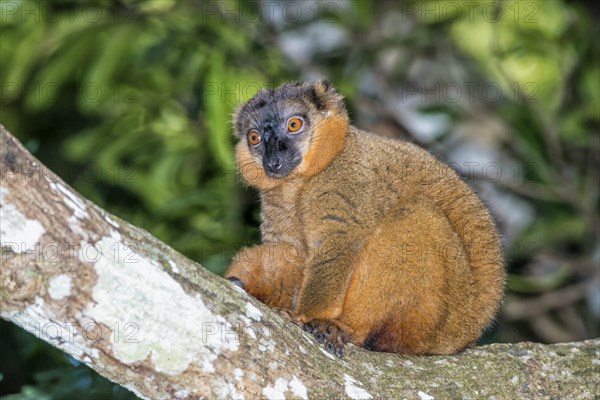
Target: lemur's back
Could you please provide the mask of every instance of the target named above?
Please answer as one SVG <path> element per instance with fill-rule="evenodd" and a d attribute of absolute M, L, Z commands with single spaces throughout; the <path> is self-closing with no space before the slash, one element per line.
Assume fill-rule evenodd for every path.
<path fill-rule="evenodd" d="M 351 127 L 345 152 L 341 155 L 350 159 L 358 159 L 376 169 L 380 182 L 386 182 L 379 185 L 383 192 L 388 191 L 388 197 L 397 197 L 399 205 L 411 198 L 428 198 L 448 221 L 460 244 L 464 250 L 465 260 L 468 265 L 468 274 L 472 276 L 472 288 L 468 289 L 466 276 L 455 276 L 451 280 L 465 290 L 449 291 L 445 294 L 458 297 L 447 302 L 448 309 L 457 311 L 450 323 L 471 327 L 471 335 L 478 337 L 482 329 L 492 321 L 499 307 L 503 295 L 505 275 L 500 239 L 493 219 L 484 204 L 470 187 L 450 168 L 423 149 L 413 144 L 397 140 L 384 138 Z M 416 251 L 422 252 L 433 250 L 425 243 L 416 246 Z M 433 251 L 449 252 L 443 246 Z M 425 223 L 417 218 L 416 223 Z"/>

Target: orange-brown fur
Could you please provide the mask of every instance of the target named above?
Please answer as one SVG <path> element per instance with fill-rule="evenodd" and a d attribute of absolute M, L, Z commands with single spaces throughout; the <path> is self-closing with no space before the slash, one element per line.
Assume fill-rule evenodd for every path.
<path fill-rule="evenodd" d="M 246 181 L 260 190 L 262 206 L 262 244 L 241 250 L 225 276 L 240 278 L 248 292 L 271 306 L 289 310 L 296 320 L 307 323 L 312 320 L 329 321 L 344 331 L 352 343 L 375 350 L 411 354 L 448 354 L 456 352 L 475 342 L 494 317 L 503 295 L 504 273 L 499 238 L 492 218 L 484 205 L 469 187 L 451 169 L 417 146 L 404 142 L 382 138 L 350 126 L 339 94 L 320 83 L 315 83 L 318 93 L 327 100 L 325 113 L 315 110 L 315 124 L 300 165 L 285 178 L 278 179 L 267 176 L 256 158 L 248 150 L 248 144 L 242 138 L 236 150 L 238 163 Z"/>

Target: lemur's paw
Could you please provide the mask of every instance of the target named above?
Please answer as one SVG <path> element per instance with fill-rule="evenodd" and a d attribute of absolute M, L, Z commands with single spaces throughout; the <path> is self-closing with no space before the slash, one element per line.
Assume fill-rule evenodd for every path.
<path fill-rule="evenodd" d="M 309 333 L 312 333 L 316 340 L 321 344 L 323 344 L 328 352 L 335 355 L 340 358 L 344 358 L 344 346 L 349 340 L 349 336 L 347 332 L 342 329 L 339 325 L 332 321 L 315 319 L 310 321 L 304 325 L 304 330 Z"/>
<path fill-rule="evenodd" d="M 293 311 L 287 308 L 276 307 L 272 307 L 273 310 L 283 318 L 286 320 L 291 322 L 298 326 L 303 327 L 306 320 L 307 320 L 305 316 L 294 313 Z"/>
<path fill-rule="evenodd" d="M 235 277 L 227 277 L 229 278 L 225 278 L 230 281 L 237 286 L 245 290 L 245 285 L 239 278 Z"/>

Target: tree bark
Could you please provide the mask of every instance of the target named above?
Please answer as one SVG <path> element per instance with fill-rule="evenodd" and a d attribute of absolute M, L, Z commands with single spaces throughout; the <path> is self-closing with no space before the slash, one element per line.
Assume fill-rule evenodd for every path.
<path fill-rule="evenodd" d="M 348 345 L 345 359 L 336 359 L 323 350 L 311 337 L 232 284 L 202 268 L 144 231 L 110 214 L 83 198 L 37 160 L 0 124 L 1 164 L 0 209 L 0 234 L 2 265 L 0 272 L 0 316 L 16 324 L 88 365 L 100 374 L 132 391 L 140 397 L 156 399 L 219 398 L 405 398 L 409 399 L 472 398 L 592 398 L 600 396 L 600 340 L 550 345 L 528 343 L 491 345 L 470 349 L 453 356 L 411 357 L 371 352 Z"/>

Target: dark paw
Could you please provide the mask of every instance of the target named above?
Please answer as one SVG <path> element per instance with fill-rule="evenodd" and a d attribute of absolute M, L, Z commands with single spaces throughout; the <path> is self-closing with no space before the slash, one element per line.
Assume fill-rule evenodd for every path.
<path fill-rule="evenodd" d="M 235 277 L 227 277 L 229 278 L 225 278 L 230 281 L 239 287 L 245 290 L 245 286 L 243 282 L 239 279 Z"/>
<path fill-rule="evenodd" d="M 312 333 L 315 338 L 320 344 L 324 344 L 326 350 L 330 353 L 335 355 L 340 358 L 344 358 L 344 347 L 349 339 L 349 335 L 336 324 L 334 322 L 322 320 L 313 320 L 304 325 L 304 330 L 309 333 Z"/>

